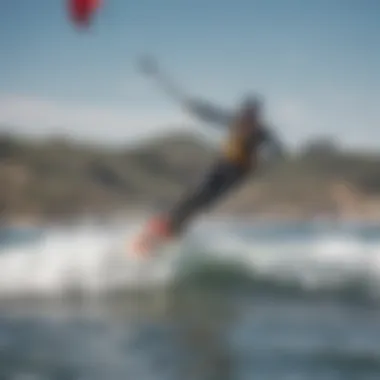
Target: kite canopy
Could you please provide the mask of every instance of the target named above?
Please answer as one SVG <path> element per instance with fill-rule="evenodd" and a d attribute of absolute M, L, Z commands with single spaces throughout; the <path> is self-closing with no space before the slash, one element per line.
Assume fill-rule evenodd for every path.
<path fill-rule="evenodd" d="M 68 0 L 68 6 L 71 19 L 76 24 L 80 26 L 86 26 L 90 24 L 95 13 L 101 4 L 101 0 Z"/>

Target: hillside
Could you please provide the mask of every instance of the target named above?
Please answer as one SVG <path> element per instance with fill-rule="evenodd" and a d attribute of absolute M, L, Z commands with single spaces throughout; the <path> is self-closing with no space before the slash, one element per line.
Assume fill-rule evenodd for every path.
<path fill-rule="evenodd" d="M 200 139 L 190 135 L 177 134 L 155 140 L 135 148 L 114 150 L 85 145 L 65 140 L 53 140 L 34 142 L 4 135 L 0 139 L 0 205 L 4 219 L 16 218 L 27 215 L 40 218 L 59 219 L 88 213 L 95 214 L 105 214 L 142 206 L 163 207 L 171 205 L 187 189 L 197 183 L 212 162 L 216 152 Z M 318 212 L 322 210 L 333 212 L 339 203 L 374 204 L 380 197 L 379 157 L 368 157 L 363 154 L 326 150 L 324 145 L 318 147 L 314 144 L 305 148 L 303 152 L 260 173 L 218 207 L 219 211 L 244 213 L 265 212 L 277 209 L 284 213 Z"/>
<path fill-rule="evenodd" d="M 88 212 L 97 214 L 148 204 L 163 206 L 170 203 L 181 194 L 185 187 L 197 180 L 207 164 L 211 162 L 213 155 L 212 151 L 196 138 L 191 136 L 174 135 L 133 149 L 115 150 L 81 145 L 77 143 L 63 140 L 54 140 L 39 142 L 24 141 L 8 136 L 0 138 L 0 205 L 3 217 L 19 215 L 36 215 L 40 217 L 57 218 Z"/>

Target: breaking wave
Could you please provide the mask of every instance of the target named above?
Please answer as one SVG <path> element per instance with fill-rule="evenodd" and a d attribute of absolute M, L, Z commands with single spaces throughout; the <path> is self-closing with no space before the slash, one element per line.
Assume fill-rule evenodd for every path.
<path fill-rule="evenodd" d="M 281 295 L 334 296 L 376 300 L 380 294 L 380 230 L 375 226 L 366 226 L 358 224 L 334 226 L 323 224 L 252 225 L 223 222 L 211 224 L 200 224 L 181 244 L 174 248 L 175 254 L 166 253 L 146 261 L 131 256 L 126 248 L 136 229 L 136 224 L 102 227 L 51 228 L 37 233 L 24 234 L 12 232 L 13 239 L 4 239 L 11 233 L 2 231 L 0 250 L 0 298 L 32 297 L 55 297 L 78 292 L 85 295 L 104 295 L 117 290 L 126 291 L 142 287 L 151 289 L 176 283 L 229 290 L 234 289 Z M 9 240 L 15 241 L 16 236 L 17 243 L 10 244 Z"/>

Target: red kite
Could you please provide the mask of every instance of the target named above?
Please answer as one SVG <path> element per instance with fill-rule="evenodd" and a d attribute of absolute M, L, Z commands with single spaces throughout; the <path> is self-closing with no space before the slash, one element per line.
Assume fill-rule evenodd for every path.
<path fill-rule="evenodd" d="M 80 26 L 88 26 L 91 22 L 94 15 L 100 6 L 102 1 L 100 0 L 68 0 L 68 9 L 73 22 Z"/>

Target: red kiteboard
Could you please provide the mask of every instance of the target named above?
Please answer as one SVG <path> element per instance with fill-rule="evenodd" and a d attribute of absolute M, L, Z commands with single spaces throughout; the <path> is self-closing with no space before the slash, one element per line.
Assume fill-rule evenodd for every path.
<path fill-rule="evenodd" d="M 171 232 L 167 219 L 161 216 L 156 216 L 149 220 L 143 230 L 132 244 L 132 248 L 133 252 L 139 256 L 148 256 L 152 254 L 155 250 L 159 248 L 166 243 L 174 240 L 174 236 Z"/>

